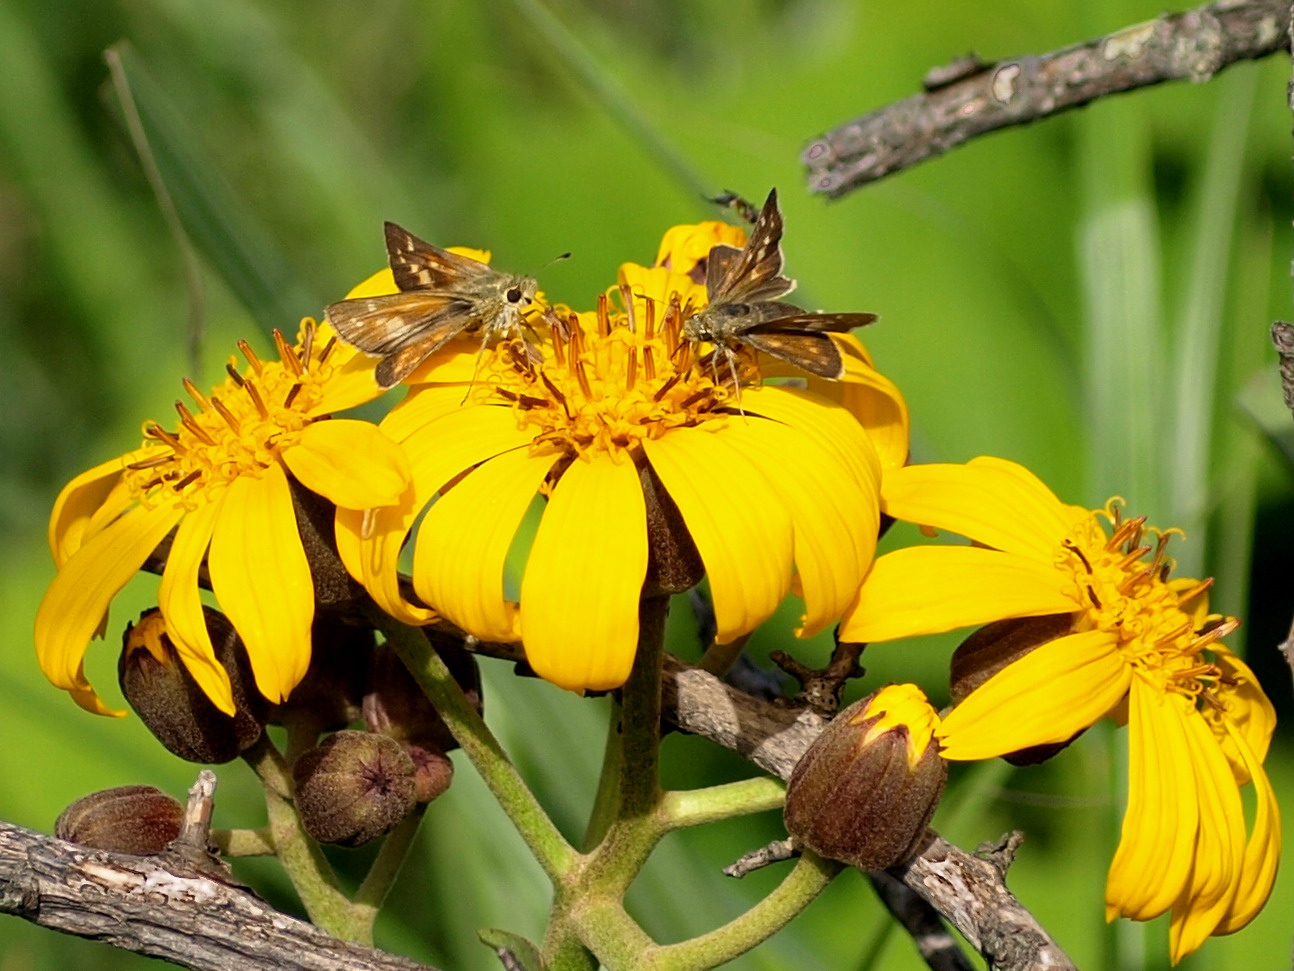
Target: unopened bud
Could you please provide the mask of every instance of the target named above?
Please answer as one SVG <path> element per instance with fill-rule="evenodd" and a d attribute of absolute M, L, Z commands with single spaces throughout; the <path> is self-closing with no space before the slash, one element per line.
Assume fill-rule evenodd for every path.
<path fill-rule="evenodd" d="M 359 846 L 391 830 L 414 808 L 416 797 L 415 766 L 401 744 L 385 735 L 345 730 L 329 736 L 317 746 L 304 752 L 294 764 L 295 802 L 304 827 L 317 841 L 348 846 Z"/>
<path fill-rule="evenodd" d="M 1058 638 L 1072 633 L 1073 614 L 1058 614 L 1002 620 L 990 623 L 969 635 L 955 651 L 951 663 L 950 680 L 951 696 L 954 703 L 959 703 L 995 675 L 1034 650 Z M 1006 761 L 1018 766 L 1038 764 L 1054 756 L 1074 741 L 1083 732 L 1079 731 L 1067 741 L 1033 746 L 1002 756 Z"/>
<path fill-rule="evenodd" d="M 127 625 L 118 666 L 119 682 L 125 698 L 154 736 L 172 753 L 194 763 L 219 764 L 231 761 L 260 738 L 270 705 L 255 687 L 245 647 L 230 622 L 219 611 L 203 606 L 204 617 L 216 658 L 229 675 L 236 712 L 231 716 L 217 708 L 183 664 L 170 638 L 160 610 L 146 611 L 135 625 Z"/>
<path fill-rule="evenodd" d="M 918 852 L 944 787 L 948 770 L 932 734 L 939 718 L 920 690 L 912 684 L 890 685 L 844 709 L 828 725 L 797 764 L 789 783 L 784 813 L 786 829 L 797 843 L 817 853 L 866 870 L 882 869 L 903 863 Z"/>
<path fill-rule="evenodd" d="M 415 800 L 420 803 L 428 803 L 436 799 L 447 790 L 452 781 L 454 769 L 452 761 L 441 751 L 426 748 L 416 745 L 407 745 L 405 749 L 415 768 Z"/>
<path fill-rule="evenodd" d="M 134 855 L 151 855 L 159 853 L 178 836 L 185 808 L 175 799 L 152 786 L 132 785 L 95 792 L 78 799 L 64 810 L 55 823 L 55 834 L 58 838 L 93 848 Z"/>

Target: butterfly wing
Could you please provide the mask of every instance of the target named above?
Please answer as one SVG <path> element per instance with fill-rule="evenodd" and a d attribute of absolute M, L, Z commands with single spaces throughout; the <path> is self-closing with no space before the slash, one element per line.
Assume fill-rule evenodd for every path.
<path fill-rule="evenodd" d="M 794 311 L 790 314 L 763 320 L 749 328 L 745 333 L 806 332 L 820 333 L 825 332 L 846 332 L 858 327 L 869 325 L 877 320 L 877 315 L 870 313 L 811 313 L 801 312 L 796 308 L 790 308 Z M 784 304 L 771 306 L 790 307 Z"/>
<path fill-rule="evenodd" d="M 412 345 L 421 345 L 428 337 L 436 341 L 433 351 L 467 327 L 472 321 L 473 303 L 454 294 L 419 291 L 345 300 L 328 306 L 327 317 L 343 342 L 371 355 L 385 357 L 399 352 Z"/>
<path fill-rule="evenodd" d="M 385 235 L 389 262 L 397 285 L 401 291 L 428 290 L 469 295 L 478 293 L 486 283 L 501 275 L 485 263 L 449 252 L 421 239 L 394 223 L 386 222 Z"/>
<path fill-rule="evenodd" d="M 838 380 L 844 376 L 845 370 L 844 361 L 839 350 L 827 333 L 806 331 L 794 332 L 781 331 L 768 333 L 748 332 L 742 335 L 742 340 L 751 347 L 784 361 L 812 374 L 830 380 Z"/>
<path fill-rule="evenodd" d="M 796 283 L 782 275 L 783 257 L 780 246 L 783 230 L 783 222 L 774 188 L 770 193 L 756 221 L 746 245 L 733 256 L 721 252 L 718 259 L 713 258 L 716 247 L 711 250 L 711 259 L 707 273 L 707 291 L 710 303 L 755 303 L 775 300 L 791 291 Z"/>

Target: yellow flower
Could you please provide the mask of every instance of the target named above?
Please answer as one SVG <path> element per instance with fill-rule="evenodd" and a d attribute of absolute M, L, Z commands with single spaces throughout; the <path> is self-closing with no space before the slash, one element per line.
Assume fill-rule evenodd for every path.
<path fill-rule="evenodd" d="M 160 607 L 170 636 L 189 671 L 216 705 L 230 715 L 235 710 L 228 675 L 215 658 L 203 614 L 198 577 L 205 558 L 214 595 L 246 645 L 259 690 L 273 702 L 281 701 L 304 675 L 310 656 L 314 593 L 310 569 L 297 529 L 290 477 L 340 506 L 367 508 L 395 503 L 408 484 L 408 465 L 398 447 L 369 422 L 325 419 L 331 413 L 376 397 L 371 360 L 360 359 L 307 319 L 296 348 L 274 332 L 279 361 L 261 361 L 244 341 L 239 343 L 248 365 L 241 374 L 231 356 L 228 379 L 206 397 L 189 381 L 183 383 L 197 410 L 177 402 L 180 424 L 172 433 L 151 422 L 144 426 L 145 443 L 138 449 L 82 473 L 63 489 L 51 515 L 49 538 L 58 572 L 40 604 L 34 629 L 38 658 L 45 675 L 89 711 L 111 715 L 83 674 L 84 653 L 92 636 L 102 634 L 109 602 L 170 534 L 170 546 L 159 590 Z"/>
<path fill-rule="evenodd" d="M 1014 463 L 982 456 L 966 465 L 913 466 L 885 475 L 883 509 L 897 518 L 964 534 L 977 546 L 924 546 L 896 551 L 878 559 L 841 628 L 842 640 L 871 642 L 1018 617 L 1068 614 L 1071 632 L 1034 648 L 989 679 L 944 719 L 939 732 L 947 759 L 984 759 L 1047 743 L 1063 743 L 1106 714 L 1129 726 L 1130 793 L 1120 841 L 1107 880 L 1107 915 L 1146 920 L 1171 910 L 1171 949 L 1174 962 L 1199 947 L 1208 936 L 1238 931 L 1258 913 L 1270 893 L 1281 848 L 1275 797 L 1262 766 L 1274 725 L 1274 710 L 1247 666 L 1218 642 L 1239 622 L 1207 612 L 1208 582 L 1168 579 L 1167 534 L 1148 530 L 1143 519 L 1124 520 L 1115 502 L 1096 512 L 1062 503 L 1031 473 Z M 1240 789 L 1252 781 L 1255 809 L 1248 833 Z"/>
<path fill-rule="evenodd" d="M 866 430 L 847 410 L 809 391 L 769 385 L 743 389 L 740 415 L 730 389 L 715 385 L 709 368 L 693 367 L 692 347 L 680 338 L 681 300 L 699 298 L 692 282 L 669 271 L 622 268 L 621 310 L 603 296 L 596 312 L 569 315 L 541 348 L 543 361 L 514 340 L 485 350 L 479 365 L 416 387 L 381 425 L 411 457 L 414 486 L 401 504 L 371 514 L 339 509 L 336 534 L 342 559 L 385 611 L 408 623 L 427 623 L 430 606 L 483 640 L 523 641 L 530 665 L 543 677 L 569 690 L 610 689 L 625 682 L 637 644 L 639 601 L 657 552 L 648 539 L 654 505 L 644 494 L 644 484 L 675 508 L 709 579 L 721 644 L 753 630 L 771 614 L 795 581 L 805 601 L 802 634 L 819 632 L 839 617 L 875 553 L 880 462 Z M 520 584 L 519 603 L 505 596 L 504 565 L 519 525 L 537 494 L 547 500 Z M 413 552 L 413 586 L 423 605 L 406 599 L 398 583 L 397 560 L 411 528 L 427 506 Z"/>

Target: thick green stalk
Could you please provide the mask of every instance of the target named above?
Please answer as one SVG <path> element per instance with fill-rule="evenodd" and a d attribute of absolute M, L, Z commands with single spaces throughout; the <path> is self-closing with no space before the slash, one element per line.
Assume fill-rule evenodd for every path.
<path fill-rule="evenodd" d="M 524 782 L 483 720 L 466 698 L 461 688 L 420 630 L 403 624 L 378 611 L 373 611 L 372 619 L 433 704 L 455 738 L 547 874 L 556 883 L 575 866 L 579 856 L 562 836 Z"/>
<path fill-rule="evenodd" d="M 375 922 L 378 913 L 400 871 L 417 835 L 427 804 L 419 803 L 411 814 L 405 817 L 384 839 L 377 855 L 363 881 L 354 896 L 354 906 L 358 912 L 367 916 L 371 924 Z"/>
<path fill-rule="evenodd" d="M 769 810 L 781 808 L 785 801 L 785 783 L 769 777 L 756 777 L 731 783 L 694 790 L 666 792 L 662 797 L 658 813 L 662 826 L 670 830 L 699 825 Z"/>
<path fill-rule="evenodd" d="M 793 869 L 775 890 L 748 911 L 722 927 L 691 940 L 650 950 L 644 954 L 640 966 L 651 971 L 699 971 L 724 964 L 747 952 L 778 931 L 805 909 L 842 869 L 843 865 L 805 851 Z"/>

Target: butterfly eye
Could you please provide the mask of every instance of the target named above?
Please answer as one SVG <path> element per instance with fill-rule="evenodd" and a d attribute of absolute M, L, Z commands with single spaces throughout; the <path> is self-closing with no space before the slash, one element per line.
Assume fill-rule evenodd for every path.
<path fill-rule="evenodd" d="M 518 303 L 522 298 L 522 290 L 518 287 L 511 287 L 505 292 L 506 299 L 511 303 Z"/>

